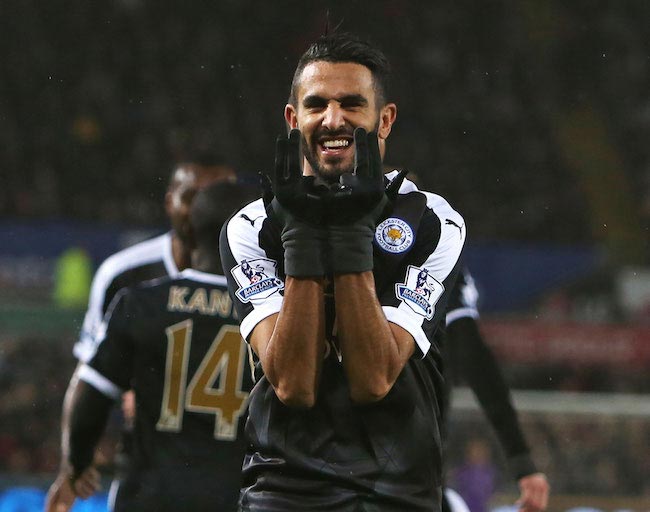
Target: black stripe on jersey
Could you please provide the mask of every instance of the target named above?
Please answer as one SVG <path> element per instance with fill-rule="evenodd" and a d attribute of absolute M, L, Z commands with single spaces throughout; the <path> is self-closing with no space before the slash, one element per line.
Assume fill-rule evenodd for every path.
<path fill-rule="evenodd" d="M 262 226 L 258 234 L 258 242 L 259 246 L 264 252 L 267 258 L 277 261 L 278 265 L 278 274 L 281 279 L 285 280 L 284 263 L 284 251 L 281 240 L 280 231 L 276 224 L 268 217 L 263 220 Z"/>

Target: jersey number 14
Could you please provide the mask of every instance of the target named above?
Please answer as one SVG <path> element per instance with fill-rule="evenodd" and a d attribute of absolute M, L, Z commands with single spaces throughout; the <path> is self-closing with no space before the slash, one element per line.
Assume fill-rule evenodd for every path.
<path fill-rule="evenodd" d="M 187 385 L 188 362 L 192 339 L 193 320 L 186 320 L 165 329 L 168 338 L 164 389 L 160 416 L 156 426 L 158 431 L 179 432 L 182 428 L 182 424 L 184 411 L 210 413 L 215 415 L 214 437 L 219 440 L 234 440 L 237 436 L 238 419 L 245 409 L 248 393 L 241 390 L 246 354 L 246 349 L 237 326 L 227 325 L 222 327 L 209 348 L 191 380 Z M 220 379 L 218 387 L 214 388 L 216 380 Z"/>

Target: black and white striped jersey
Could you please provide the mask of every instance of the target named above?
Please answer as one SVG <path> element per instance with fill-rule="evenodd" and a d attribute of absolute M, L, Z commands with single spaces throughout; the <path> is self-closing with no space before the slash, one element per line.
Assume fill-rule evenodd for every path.
<path fill-rule="evenodd" d="M 93 358 L 79 369 L 79 377 L 113 400 L 119 400 L 123 392 L 131 389 L 135 390 L 136 409 L 131 460 L 120 486 L 116 500 L 116 510 L 235 510 L 241 484 L 241 468 L 245 450 L 244 427 L 248 394 L 253 384 L 247 346 L 242 340 L 224 276 L 185 269 L 174 278 L 164 277 L 123 289 L 116 294 L 97 333 L 98 347 Z"/>
<path fill-rule="evenodd" d="M 333 326 L 333 295 L 325 296 L 330 349 L 324 361 L 316 404 L 310 410 L 298 410 L 286 407 L 279 401 L 258 365 L 256 369 L 259 380 L 251 394 L 247 432 L 250 444 L 244 464 L 244 484 L 242 504 L 244 510 L 359 510 L 365 506 L 380 505 L 376 510 L 436 510 L 431 506 L 440 499 L 441 470 L 439 412 L 442 384 L 437 329 L 444 318 L 448 296 L 458 270 L 457 265 L 466 238 L 463 218 L 440 196 L 420 190 L 411 182 L 405 179 L 391 212 L 377 224 L 374 241 L 374 274 L 378 297 L 388 321 L 400 325 L 412 335 L 417 346 L 415 354 L 403 370 L 389 394 L 379 402 L 365 406 L 355 405 L 351 400 Z M 230 290 L 241 321 L 242 334 L 246 339 L 261 320 L 281 310 L 284 288 L 283 251 L 279 232 L 267 218 L 262 200 L 257 200 L 233 215 L 221 233 L 222 259 Z"/>
<path fill-rule="evenodd" d="M 81 362 L 88 362 L 95 353 L 97 346 L 97 331 L 102 322 L 105 313 L 115 294 L 122 288 L 144 281 L 168 275 L 174 277 L 179 273 L 172 255 L 171 232 L 156 237 L 139 243 L 118 252 L 107 258 L 99 267 L 93 278 L 87 311 L 85 315 L 79 339 L 74 345 L 73 352 L 76 358 Z"/>

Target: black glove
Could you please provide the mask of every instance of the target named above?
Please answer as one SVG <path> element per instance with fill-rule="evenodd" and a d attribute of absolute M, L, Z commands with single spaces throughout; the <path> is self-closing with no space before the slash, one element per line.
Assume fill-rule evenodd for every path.
<path fill-rule="evenodd" d="M 383 167 L 379 150 L 377 136 L 374 132 L 369 134 L 362 128 L 356 128 L 354 132 L 355 154 L 355 167 L 353 173 L 345 173 L 340 176 L 339 183 L 332 186 L 328 198 L 328 240 L 330 268 L 334 274 L 363 272 L 373 269 L 373 240 L 377 222 L 390 202 L 384 187 Z M 395 195 L 405 174 L 400 174 L 399 183 L 394 187 L 395 180 L 389 184 L 391 195 Z"/>
<path fill-rule="evenodd" d="M 322 196 L 323 190 L 316 187 L 312 176 L 303 176 L 301 168 L 302 154 L 300 148 L 300 130 L 292 129 L 288 137 L 279 136 L 276 143 L 276 155 L 274 172 L 272 179 L 273 198 L 267 208 L 267 214 L 279 227 L 284 250 L 284 262 L 285 274 L 296 277 L 317 276 L 325 275 L 324 251 L 325 247 L 326 232 L 323 226 L 323 203 Z"/>

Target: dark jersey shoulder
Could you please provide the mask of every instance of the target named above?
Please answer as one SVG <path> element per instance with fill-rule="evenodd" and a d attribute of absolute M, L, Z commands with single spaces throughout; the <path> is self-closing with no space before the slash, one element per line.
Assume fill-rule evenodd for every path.
<path fill-rule="evenodd" d="M 123 271 L 117 274 L 106 289 L 104 296 L 103 313 L 105 313 L 112 300 L 118 291 L 124 288 L 130 287 L 134 287 L 139 284 L 159 278 L 168 276 L 167 270 L 163 261 L 162 260 L 141 264 Z"/>
<path fill-rule="evenodd" d="M 146 240 L 113 254 L 102 263 L 93 278 L 88 306 L 79 340 L 74 347 L 73 353 L 81 362 L 88 362 L 95 352 L 99 341 L 97 334 L 104 315 L 117 292 L 123 288 L 135 285 L 140 282 L 167 275 L 175 276 L 178 272 L 177 268 L 171 253 L 171 233 L 165 234 Z"/>

